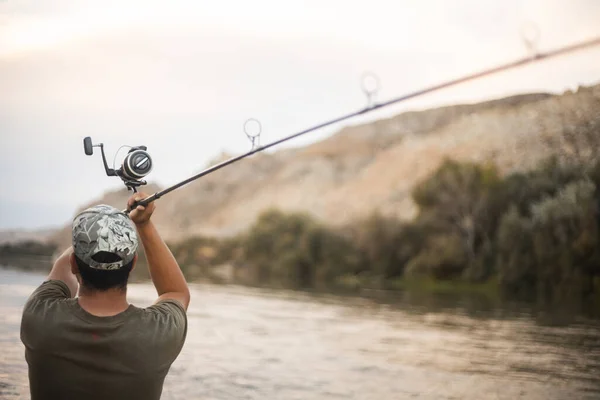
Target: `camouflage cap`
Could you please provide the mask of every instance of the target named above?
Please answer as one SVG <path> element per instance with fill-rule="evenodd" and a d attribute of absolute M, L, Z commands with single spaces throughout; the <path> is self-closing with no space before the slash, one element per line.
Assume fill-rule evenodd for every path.
<path fill-rule="evenodd" d="M 119 269 L 133 260 L 138 247 L 138 238 L 134 224 L 126 214 L 116 208 L 106 205 L 98 205 L 85 210 L 80 213 L 74 218 L 72 226 L 72 242 L 75 255 L 89 266 L 96 269 L 109 270 Z M 117 255 L 121 260 L 109 263 L 103 263 L 94 260 L 94 256 L 100 252 L 108 252 Z"/>

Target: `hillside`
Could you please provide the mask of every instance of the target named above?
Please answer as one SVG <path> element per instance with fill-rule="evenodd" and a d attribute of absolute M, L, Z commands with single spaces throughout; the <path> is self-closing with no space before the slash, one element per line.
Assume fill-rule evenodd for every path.
<path fill-rule="evenodd" d="M 445 158 L 495 163 L 503 173 L 534 168 L 539 161 L 553 154 L 569 158 L 592 158 L 596 156 L 594 150 L 600 142 L 600 84 L 560 95 L 540 94 L 522 95 L 475 104 L 459 105 L 421 111 L 406 112 L 391 118 L 367 124 L 346 127 L 327 139 L 303 148 L 256 155 L 218 171 L 176 191 L 159 200 L 155 221 L 168 240 L 176 240 L 195 234 L 226 236 L 242 231 L 253 223 L 259 213 L 268 208 L 278 208 L 285 211 L 305 211 L 330 224 L 341 224 L 376 210 L 402 218 L 412 218 L 416 211 L 410 196 L 413 186 L 436 169 Z M 123 208 L 129 193 L 124 189 L 95 200 L 90 204 L 104 203 Z M 68 226 L 53 237 L 63 245 L 70 241 Z M 148 186 L 143 190 L 152 193 L 159 188 Z"/>

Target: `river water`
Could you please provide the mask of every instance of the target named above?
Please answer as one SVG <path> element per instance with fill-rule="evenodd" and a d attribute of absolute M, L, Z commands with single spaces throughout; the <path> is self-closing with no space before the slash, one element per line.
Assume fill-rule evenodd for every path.
<path fill-rule="evenodd" d="M 306 294 L 235 287 L 192 285 L 192 303 L 189 309 L 189 334 L 181 355 L 173 365 L 164 385 L 163 399 L 316 399 L 478 399 L 600 399 L 600 322 L 572 315 L 559 323 L 525 307 L 517 311 L 506 311 L 477 300 L 466 303 L 450 298 L 430 299 L 403 297 L 390 301 Z M 44 275 L 0 269 L 0 399 L 29 399 L 29 392 L 23 346 L 19 339 L 20 312 L 26 298 L 43 279 Z M 131 284 L 129 290 L 129 301 L 140 306 L 151 305 L 156 295 L 150 284 Z"/>

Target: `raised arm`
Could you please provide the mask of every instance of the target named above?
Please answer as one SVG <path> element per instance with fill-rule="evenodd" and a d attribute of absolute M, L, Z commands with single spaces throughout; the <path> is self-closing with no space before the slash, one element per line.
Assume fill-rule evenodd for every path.
<path fill-rule="evenodd" d="M 76 276 L 72 273 L 72 269 L 70 260 L 72 256 L 73 252 L 73 248 L 69 247 L 60 255 L 54 263 L 51 271 L 47 279 L 50 280 L 59 280 L 64 282 L 69 288 L 71 293 L 71 297 L 75 297 L 77 295 L 79 286 Z"/>
<path fill-rule="evenodd" d="M 151 278 L 159 296 L 156 302 L 166 299 L 173 299 L 179 301 L 187 311 L 190 300 L 190 294 L 188 286 L 184 276 L 176 260 L 158 232 L 150 218 L 155 209 L 155 205 L 153 201 L 147 207 L 139 206 L 130 212 L 130 216 L 136 227 L 145 252 Z M 143 193 L 137 193 L 129 199 L 128 208 L 130 208 L 135 201 L 148 197 L 148 195 Z"/>

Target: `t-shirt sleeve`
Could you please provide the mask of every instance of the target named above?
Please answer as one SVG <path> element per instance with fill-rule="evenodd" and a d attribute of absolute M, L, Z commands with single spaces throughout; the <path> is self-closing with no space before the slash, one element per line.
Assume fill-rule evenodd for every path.
<path fill-rule="evenodd" d="M 170 364 L 177 358 L 183 347 L 187 334 L 188 324 L 187 313 L 181 303 L 176 300 L 170 299 L 162 300 L 151 306 L 146 308 L 147 315 L 151 318 L 154 329 L 154 337 L 160 341 L 163 351 L 160 352 L 163 364 Z"/>
<path fill-rule="evenodd" d="M 66 284 L 59 280 L 47 280 L 35 289 L 26 302 L 23 309 L 21 325 L 21 340 L 29 347 L 33 346 L 43 328 L 40 328 L 46 326 L 45 321 L 52 319 L 60 302 L 70 298 L 70 290 Z"/>
<path fill-rule="evenodd" d="M 67 299 L 71 297 L 70 289 L 63 281 L 57 280 L 46 280 L 41 285 L 36 288 L 29 298 L 26 306 L 38 301 L 53 300 Z"/>

